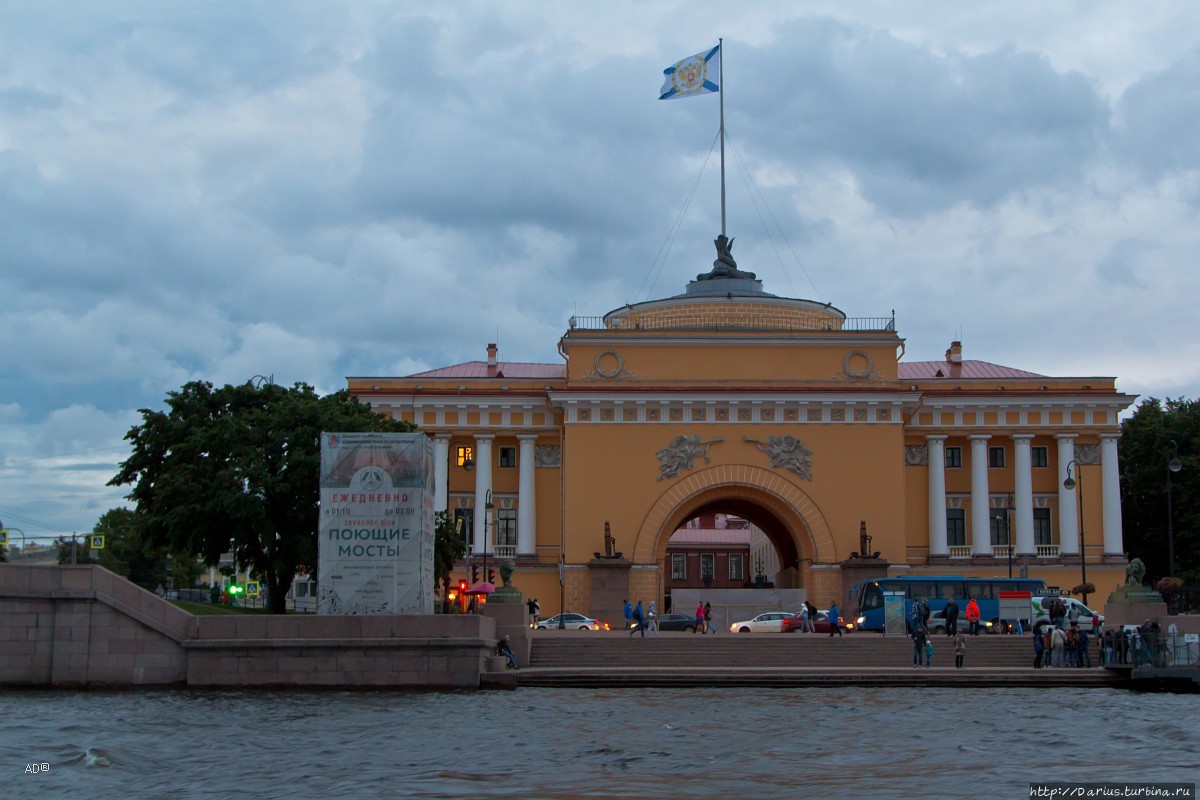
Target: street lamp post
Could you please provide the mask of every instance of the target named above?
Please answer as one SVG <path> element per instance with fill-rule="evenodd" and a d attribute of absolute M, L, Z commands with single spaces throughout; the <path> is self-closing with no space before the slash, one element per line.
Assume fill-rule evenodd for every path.
<path fill-rule="evenodd" d="M 1178 447 L 1175 441 L 1171 439 L 1170 444 L 1173 450 L 1173 454 L 1167 465 L 1167 494 L 1168 516 L 1168 540 L 1169 576 L 1175 577 L 1175 566 L 1172 497 L 1172 483 L 1171 474 L 1180 472 L 1182 468 L 1182 463 L 1178 457 Z"/>
<path fill-rule="evenodd" d="M 1006 530 L 1008 565 L 1008 576 L 1011 580 L 1013 576 L 1013 555 L 1012 526 L 1012 516 L 1015 509 L 1013 501 L 1013 493 L 1009 492 L 1006 510 Z"/>
<path fill-rule="evenodd" d="M 1078 486 L 1079 533 L 1081 564 L 1082 583 L 1085 589 L 1087 584 L 1086 565 L 1086 547 L 1084 529 L 1084 517 L 1082 491 L 1082 470 L 1078 469 L 1078 481 L 1072 477 L 1072 467 L 1079 468 L 1083 466 L 1073 459 L 1067 466 L 1067 476 L 1062 485 L 1069 490 L 1074 490 Z M 1086 607 L 1088 597 L 1086 590 L 1082 594 L 1082 602 Z"/>
<path fill-rule="evenodd" d="M 483 529 L 483 558 L 484 564 L 483 577 L 486 582 L 488 575 L 488 566 L 489 546 L 490 542 L 488 529 L 491 512 L 495 507 L 492 501 L 492 493 L 490 489 L 486 491 L 485 498 Z"/>

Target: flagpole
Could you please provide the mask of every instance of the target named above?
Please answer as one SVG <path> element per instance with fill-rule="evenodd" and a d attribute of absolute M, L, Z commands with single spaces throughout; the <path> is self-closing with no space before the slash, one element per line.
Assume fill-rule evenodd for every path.
<path fill-rule="evenodd" d="M 723 78 L 723 65 L 724 61 L 723 46 L 723 38 L 719 38 L 718 51 L 720 55 L 719 85 L 718 89 L 720 112 L 720 145 L 721 167 L 721 233 L 723 237 L 726 233 L 726 196 L 725 173 L 725 138 L 724 115 L 724 92 L 725 86 Z"/>

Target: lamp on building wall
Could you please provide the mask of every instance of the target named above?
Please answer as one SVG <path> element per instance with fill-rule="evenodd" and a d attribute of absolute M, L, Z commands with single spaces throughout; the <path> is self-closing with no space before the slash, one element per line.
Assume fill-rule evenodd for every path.
<path fill-rule="evenodd" d="M 1079 510 L 1078 521 L 1081 564 L 1082 586 L 1086 590 L 1087 585 L 1086 564 L 1086 549 L 1084 529 L 1084 519 L 1082 489 L 1082 472 L 1079 468 L 1078 493 L 1078 506 Z M 1083 466 L 1073 459 L 1067 466 L 1067 476 L 1062 485 L 1069 490 L 1074 490 L 1078 483 L 1072 476 L 1072 468 Z M 1084 590 L 1082 594 L 1082 602 L 1086 607 L 1088 595 Z"/>
<path fill-rule="evenodd" d="M 1168 539 L 1169 577 L 1175 577 L 1174 538 L 1173 531 L 1172 486 L 1171 474 L 1180 472 L 1182 468 L 1182 463 L 1178 456 L 1178 447 L 1175 441 L 1171 439 L 1170 444 L 1173 450 L 1173 454 L 1167 465 L 1167 494 L 1168 516 Z"/>
<path fill-rule="evenodd" d="M 1012 492 L 1009 492 L 1006 510 L 1006 529 L 1008 568 L 1008 576 L 1011 580 L 1013 576 L 1013 555 L 1012 526 L 1012 516 L 1015 509 Z"/>

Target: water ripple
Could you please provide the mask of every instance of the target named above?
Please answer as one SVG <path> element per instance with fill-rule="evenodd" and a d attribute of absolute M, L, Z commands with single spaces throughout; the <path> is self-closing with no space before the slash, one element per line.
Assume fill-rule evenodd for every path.
<path fill-rule="evenodd" d="M 0 693 L 0 785 L 5 799 L 60 797 L 289 798 L 363 797 L 396 798 L 626 798 L 794 797 L 915 798 L 973 796 L 1022 797 L 1032 780 L 1195 780 L 1200 731 L 1191 725 L 1194 697 L 1134 694 L 1113 689 L 834 689 L 526 690 L 478 693 L 249 691 L 35 692 Z M 49 773 L 25 774 L 30 763 L 50 763 Z"/>

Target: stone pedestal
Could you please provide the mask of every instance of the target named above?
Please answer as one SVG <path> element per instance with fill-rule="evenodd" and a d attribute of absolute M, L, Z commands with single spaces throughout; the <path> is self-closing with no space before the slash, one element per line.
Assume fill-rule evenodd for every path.
<path fill-rule="evenodd" d="M 883 558 L 852 558 L 841 562 L 842 586 L 839 598 L 845 598 L 847 591 L 856 584 L 869 580 L 874 580 L 887 577 L 890 564 Z M 848 603 L 846 608 L 847 616 L 851 610 Z"/>
<path fill-rule="evenodd" d="M 507 634 L 510 638 L 510 645 L 516 656 L 518 667 L 528 666 L 529 662 L 531 630 L 528 626 L 528 614 L 526 606 L 522 603 L 498 603 L 490 600 L 481 608 L 480 615 L 493 618 L 495 625 L 495 633 L 497 641 Z"/>
<path fill-rule="evenodd" d="M 587 562 L 591 586 L 591 607 L 585 613 L 603 622 L 608 622 L 616 630 L 620 630 L 624 623 L 624 601 L 630 598 L 629 576 L 632 563 L 624 558 L 614 559 L 598 558 Z"/>
<path fill-rule="evenodd" d="M 1106 628 L 1113 628 L 1125 625 L 1140 625 L 1147 619 L 1154 620 L 1167 615 L 1167 605 L 1159 593 L 1142 586 L 1125 585 L 1117 588 L 1109 597 L 1104 609 Z"/>

